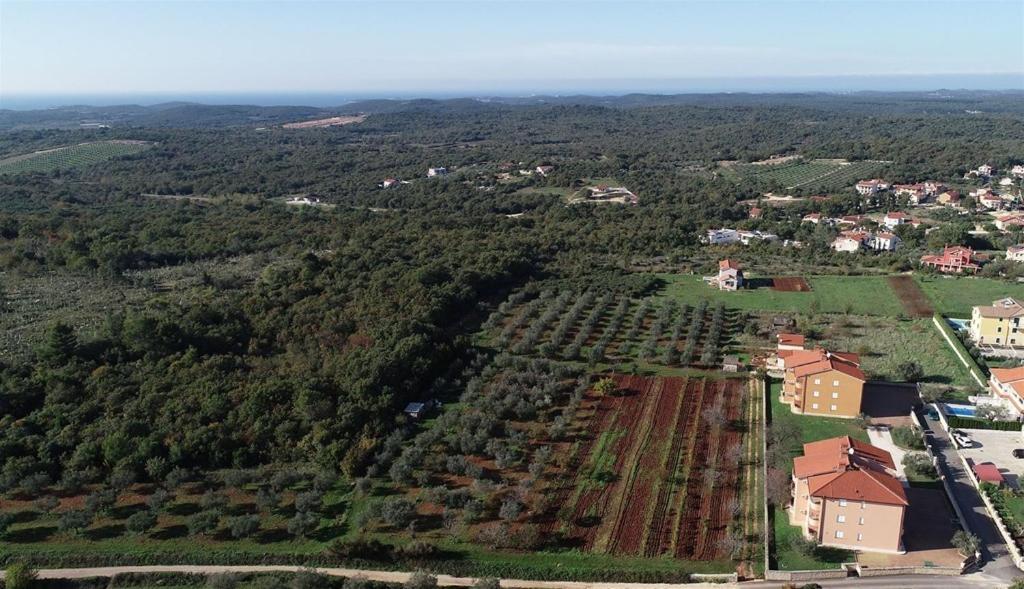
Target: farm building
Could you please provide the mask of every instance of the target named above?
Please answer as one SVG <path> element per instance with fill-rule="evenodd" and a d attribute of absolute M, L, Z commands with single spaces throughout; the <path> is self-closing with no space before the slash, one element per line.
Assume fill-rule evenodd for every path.
<path fill-rule="evenodd" d="M 805 536 L 822 545 L 856 550 L 895 553 L 904 553 L 902 539 L 905 510 L 909 503 L 902 484 L 895 476 L 895 464 L 890 453 L 878 447 L 844 436 L 804 444 L 804 455 L 794 458 L 792 482 L 794 491 L 790 517 L 790 523 L 801 527 Z"/>

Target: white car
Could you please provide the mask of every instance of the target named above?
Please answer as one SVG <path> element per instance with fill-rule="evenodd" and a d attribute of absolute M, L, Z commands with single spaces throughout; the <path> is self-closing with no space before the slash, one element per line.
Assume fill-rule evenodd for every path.
<path fill-rule="evenodd" d="M 973 446 L 973 440 L 965 433 L 963 431 L 954 429 L 950 433 L 953 440 L 958 448 L 969 448 Z"/>

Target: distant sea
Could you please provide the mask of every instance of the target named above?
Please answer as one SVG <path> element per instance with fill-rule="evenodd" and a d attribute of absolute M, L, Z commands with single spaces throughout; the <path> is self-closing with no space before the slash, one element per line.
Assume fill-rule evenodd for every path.
<path fill-rule="evenodd" d="M 1002 74 L 962 74 L 916 75 L 716 78 L 571 80 L 522 80 L 492 83 L 483 87 L 479 83 L 454 80 L 437 82 L 437 87 L 399 90 L 382 89 L 351 92 L 189 92 L 167 93 L 53 94 L 0 94 L 0 109 L 29 110 L 75 105 L 106 106 L 133 104 L 150 105 L 171 102 L 187 102 L 218 105 L 231 104 L 271 106 L 301 106 L 324 107 L 340 106 L 353 101 L 371 99 L 451 98 L 466 97 L 522 97 L 540 95 L 582 95 L 613 96 L 636 93 L 659 94 L 713 93 L 732 92 L 763 93 L 806 92 L 845 93 L 870 91 L 887 92 L 914 92 L 942 90 L 1024 90 L 1024 73 Z"/>

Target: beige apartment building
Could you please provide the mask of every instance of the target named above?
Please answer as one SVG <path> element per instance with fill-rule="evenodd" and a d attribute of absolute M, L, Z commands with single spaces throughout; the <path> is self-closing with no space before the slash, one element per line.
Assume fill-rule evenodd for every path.
<path fill-rule="evenodd" d="M 804 455 L 794 458 L 793 478 L 793 503 L 790 509 L 790 524 L 801 527 L 805 536 L 822 545 L 855 550 L 894 553 L 904 553 L 902 537 L 907 498 L 901 482 L 893 476 L 895 468 L 891 455 L 883 449 L 845 436 L 804 444 Z"/>
<path fill-rule="evenodd" d="M 784 377 L 780 401 L 789 405 L 794 413 L 852 418 L 861 413 L 863 391 L 866 377 L 859 366 L 860 360 L 858 354 L 831 352 L 821 349 L 794 350 L 778 354 L 784 366 Z"/>

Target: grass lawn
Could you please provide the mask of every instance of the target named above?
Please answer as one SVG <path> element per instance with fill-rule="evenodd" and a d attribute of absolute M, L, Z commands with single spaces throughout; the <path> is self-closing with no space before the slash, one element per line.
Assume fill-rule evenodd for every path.
<path fill-rule="evenodd" d="M 801 433 L 801 442 L 806 443 L 834 437 L 846 435 L 865 442 L 869 442 L 866 431 L 857 425 L 854 420 L 796 414 L 792 413 L 789 406 L 779 401 L 778 397 L 781 390 L 781 381 L 773 380 L 771 386 L 771 421 L 773 425 L 785 423 L 789 423 Z M 794 457 L 802 452 L 802 447 L 793 453 Z"/>
<path fill-rule="evenodd" d="M 874 276 L 817 276 L 807 278 L 813 292 L 788 292 L 776 291 L 769 288 L 759 288 L 732 292 L 720 291 L 705 284 L 700 276 L 671 274 L 658 274 L 667 284 L 663 294 L 676 298 L 680 303 L 695 304 L 701 300 L 722 301 L 729 307 L 752 311 L 774 311 L 804 313 L 818 312 L 827 313 L 847 313 L 895 317 L 904 313 L 903 307 L 884 277 Z"/>
<path fill-rule="evenodd" d="M 854 558 L 854 552 L 835 548 L 819 547 L 810 555 L 805 555 L 792 548 L 793 539 L 801 537 L 801 528 L 789 525 L 787 511 L 772 508 L 774 512 L 775 566 L 777 570 L 811 570 L 834 569 L 844 562 L 852 562 Z"/>
<path fill-rule="evenodd" d="M 938 313 L 957 318 L 970 318 L 971 308 L 976 305 L 987 305 L 1002 297 L 1012 296 L 1024 299 L 1024 283 L 1014 283 L 986 278 L 968 277 L 934 277 L 917 276 L 916 279 Z"/>
<path fill-rule="evenodd" d="M 813 327 L 820 337 L 819 342 L 828 349 L 861 353 L 862 366 L 871 378 L 894 381 L 900 381 L 897 368 L 900 364 L 913 361 L 919 363 L 924 371 L 924 381 L 962 386 L 976 385 L 937 330 L 930 319 L 880 319 L 871 317 L 828 316 L 818 318 Z"/>

